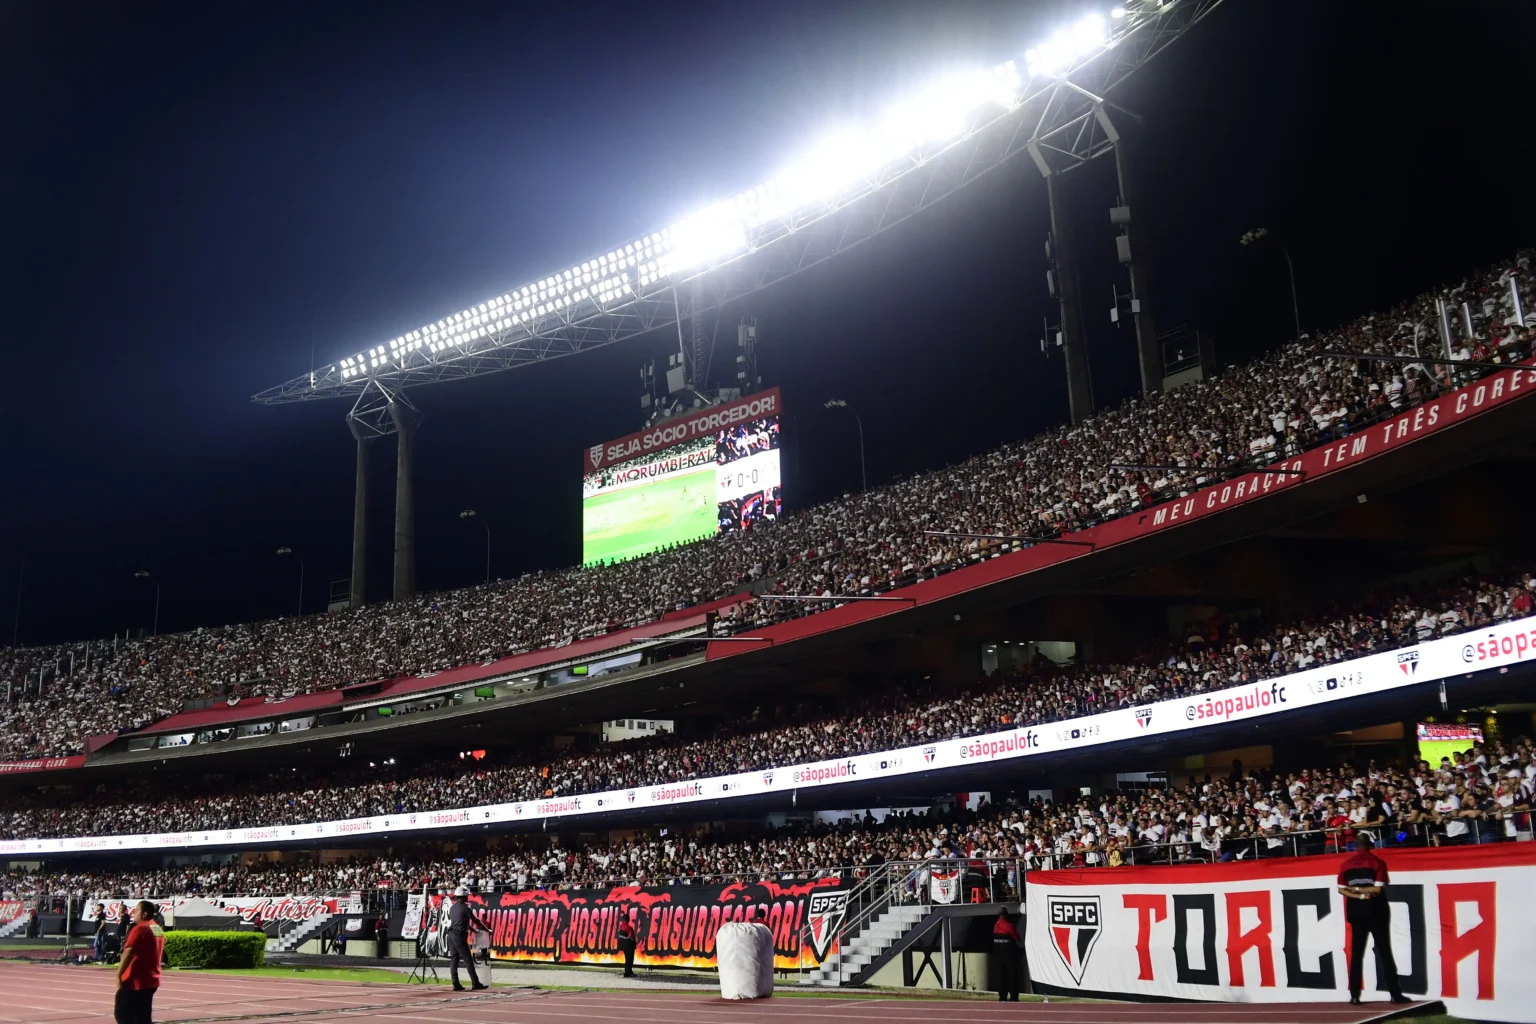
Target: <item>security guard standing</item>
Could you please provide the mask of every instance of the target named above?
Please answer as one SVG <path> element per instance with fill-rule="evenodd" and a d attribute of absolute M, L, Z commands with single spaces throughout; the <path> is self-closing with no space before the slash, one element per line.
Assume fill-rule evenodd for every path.
<path fill-rule="evenodd" d="M 1338 876 L 1339 892 L 1345 897 L 1346 918 L 1351 930 L 1349 973 L 1350 1003 L 1361 1004 L 1364 956 L 1367 938 L 1374 938 L 1378 967 L 1378 985 L 1388 988 L 1393 1004 L 1410 1002 L 1402 994 L 1390 943 L 1390 914 L 1383 890 L 1389 883 L 1388 869 L 1384 861 L 1372 851 L 1373 843 L 1369 834 L 1362 832 L 1356 834 L 1357 852 L 1346 859 Z"/>
<path fill-rule="evenodd" d="M 466 991 L 459 982 L 458 969 L 461 959 L 467 968 L 472 983 L 471 988 L 477 990 L 488 989 L 488 985 L 481 983 L 476 973 L 468 942 L 469 928 L 478 921 L 467 903 L 468 887 L 460 886 L 452 893 L 452 902 L 448 912 L 446 936 L 450 957 L 450 979 L 454 991 Z"/>
<path fill-rule="evenodd" d="M 637 943 L 637 937 L 634 924 L 627 910 L 618 923 L 618 945 L 624 958 L 624 968 L 623 977 L 635 977 L 633 967 Z"/>
<path fill-rule="evenodd" d="M 1021 938 L 1011 913 L 1006 906 L 999 910 L 998 917 L 994 924 L 992 939 L 993 965 L 996 975 L 996 985 L 999 1001 L 1019 1001 L 1022 973 L 1020 959 Z"/>

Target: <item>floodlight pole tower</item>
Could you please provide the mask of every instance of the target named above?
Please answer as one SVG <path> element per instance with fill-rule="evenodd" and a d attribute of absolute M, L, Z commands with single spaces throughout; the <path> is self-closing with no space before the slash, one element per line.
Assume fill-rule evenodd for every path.
<path fill-rule="evenodd" d="M 1070 419 L 1075 426 L 1093 414 L 1093 400 L 1074 244 L 1071 240 L 1072 229 L 1066 211 L 1061 177 L 1036 156 L 1036 163 L 1046 180 L 1051 226 L 1051 256 L 1055 266 L 1055 285 L 1061 312 L 1061 348 L 1065 361 Z"/>
<path fill-rule="evenodd" d="M 675 326 L 690 382 L 701 386 L 709 378 L 714 332 L 724 307 L 820 265 L 918 215 L 1027 151 L 1048 182 L 1054 225 L 1064 246 L 1063 329 L 1074 421 L 1088 414 L 1092 401 L 1081 306 L 1057 177 L 1117 145 L 1104 110 L 1123 83 L 1217 8 L 1224 0 L 1125 0 L 1113 9 L 1107 33 L 1065 56 L 1041 57 L 1050 47 L 1026 53 L 1026 61 L 1042 60 L 1005 93 L 957 109 L 958 124 L 938 137 L 912 142 L 876 166 L 858 166 L 863 146 L 845 153 L 855 164 L 832 171 L 831 178 L 788 176 L 782 193 L 761 187 L 655 233 L 258 393 L 253 401 L 275 405 L 351 396 L 357 403 L 347 419 L 359 444 L 354 535 L 353 605 L 360 604 L 365 590 L 367 449 L 376 437 L 398 436 L 395 595 L 408 597 L 414 590 L 413 434 L 420 416 L 404 396 L 404 389 L 498 372 L 600 348 Z M 1145 387 L 1151 347 L 1150 319 L 1138 324 Z M 987 89 L 995 89 L 1016 71 L 1012 62 L 994 68 Z M 1145 307 L 1145 282 L 1133 267 L 1136 294 Z M 701 315 L 713 312 L 716 326 L 706 333 Z M 750 218 L 735 203 L 752 197 Z M 691 319 L 691 340 L 680 325 Z"/>
<path fill-rule="evenodd" d="M 422 416 L 401 389 L 396 389 L 376 379 L 370 379 L 347 415 L 348 426 L 357 442 L 357 458 L 354 500 L 354 527 L 350 605 L 356 609 L 366 602 L 368 461 L 373 440 L 394 435 L 397 441 L 393 600 L 407 599 L 415 595 L 414 437 Z"/>
<path fill-rule="evenodd" d="M 1124 229 L 1117 242 L 1119 260 L 1127 266 L 1131 287 L 1130 295 L 1132 315 L 1136 332 L 1143 397 L 1159 393 L 1162 389 L 1164 366 L 1148 297 L 1145 254 L 1136 244 L 1138 232 L 1132 206 L 1129 160 L 1126 143 L 1104 104 L 1095 104 L 1094 115 L 1104 133 L 1112 143 L 1116 166 L 1120 205 L 1111 210 L 1111 221 Z"/>

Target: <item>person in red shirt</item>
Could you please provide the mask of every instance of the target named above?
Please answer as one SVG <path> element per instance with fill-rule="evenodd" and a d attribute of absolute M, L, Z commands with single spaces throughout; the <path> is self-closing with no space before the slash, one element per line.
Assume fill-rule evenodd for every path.
<path fill-rule="evenodd" d="M 154 995 L 160 984 L 164 937 L 164 931 L 156 921 L 154 904 L 142 900 L 129 909 L 129 915 L 133 925 L 126 938 L 117 970 L 117 988 L 113 1018 L 118 1024 L 152 1024 L 152 1007 Z"/>
<path fill-rule="evenodd" d="M 1409 1002 L 1402 994 L 1390 943 L 1390 917 L 1384 890 L 1389 883 L 1388 869 L 1384 861 L 1372 851 L 1373 841 L 1368 833 L 1359 832 L 1356 839 L 1358 851 L 1344 860 L 1337 881 L 1339 891 L 1345 898 L 1346 918 L 1351 934 L 1348 984 L 1351 1004 L 1361 1004 L 1364 955 L 1368 937 L 1374 939 L 1378 966 L 1378 986 L 1389 989 L 1393 1003 Z"/>
<path fill-rule="evenodd" d="M 617 936 L 619 948 L 624 958 L 624 977 L 635 977 L 633 967 L 637 944 L 637 937 L 635 927 L 626 908 L 626 913 L 622 916 L 618 925 Z"/>
<path fill-rule="evenodd" d="M 1022 941 L 1010 911 L 1004 906 L 1000 911 L 993 930 L 993 963 L 998 976 L 996 984 L 999 1001 L 1019 1001 L 1021 982 L 1020 949 Z"/>

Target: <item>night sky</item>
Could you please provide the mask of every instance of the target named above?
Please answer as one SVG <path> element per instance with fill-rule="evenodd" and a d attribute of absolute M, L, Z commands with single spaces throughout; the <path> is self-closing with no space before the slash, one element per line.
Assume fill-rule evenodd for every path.
<path fill-rule="evenodd" d="M 273 553 L 285 544 L 305 555 L 307 608 L 322 608 L 329 581 L 349 574 L 353 448 L 341 401 L 268 409 L 249 395 L 624 242 L 771 176 L 787 157 L 837 119 L 862 120 L 904 84 L 955 64 L 988 66 L 1012 57 L 1088 5 L 887 0 L 758 4 L 94 4 L 33 2 L 0 5 L 5 204 L 4 471 L 0 478 L 0 643 L 9 642 L 19 579 L 22 644 L 100 636 L 149 625 L 154 589 L 132 573 L 149 569 L 163 584 L 162 632 L 293 612 L 298 565 Z M 1527 3 L 1229 2 L 1129 83 L 1118 99 L 1145 119 L 1131 137 L 1158 327 L 1189 323 L 1215 335 L 1219 361 L 1242 361 L 1287 337 L 1291 320 L 1283 257 L 1235 245 L 1243 230 L 1266 225 L 1293 253 L 1304 327 L 1329 326 L 1536 243 L 1531 201 L 1531 84 L 1520 57 L 1536 26 Z M 838 261 L 727 310 L 721 339 L 748 313 L 758 319 L 764 377 L 786 394 L 787 504 L 798 509 L 858 486 L 852 419 L 820 404 L 845 397 L 865 418 L 871 484 L 937 466 L 1056 425 L 1067 415 L 1061 362 L 1039 354 L 1040 319 L 1056 312 L 1044 286 L 1045 189 L 1026 159 Z M 588 356 L 416 392 L 426 419 L 418 440 L 418 580 L 424 590 L 474 583 L 482 572 L 484 533 L 456 517 L 467 506 L 488 517 L 498 577 L 580 559 L 580 450 L 639 428 L 638 366 L 676 343 L 663 331 Z M 1114 164 L 1103 159 L 1071 180 L 1098 405 L 1118 404 L 1136 389 L 1132 331 L 1107 322 L 1114 263 Z M 377 446 L 371 592 L 388 594 L 392 446 Z"/>

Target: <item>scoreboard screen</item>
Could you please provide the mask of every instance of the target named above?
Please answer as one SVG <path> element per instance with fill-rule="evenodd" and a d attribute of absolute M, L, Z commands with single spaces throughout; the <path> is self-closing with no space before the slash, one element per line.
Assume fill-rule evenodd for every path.
<path fill-rule="evenodd" d="M 635 558 L 666 547 L 690 543 L 725 531 L 745 529 L 777 518 L 782 511 L 779 416 L 737 422 L 673 446 L 590 472 L 583 479 L 583 563 L 591 565 Z"/>

